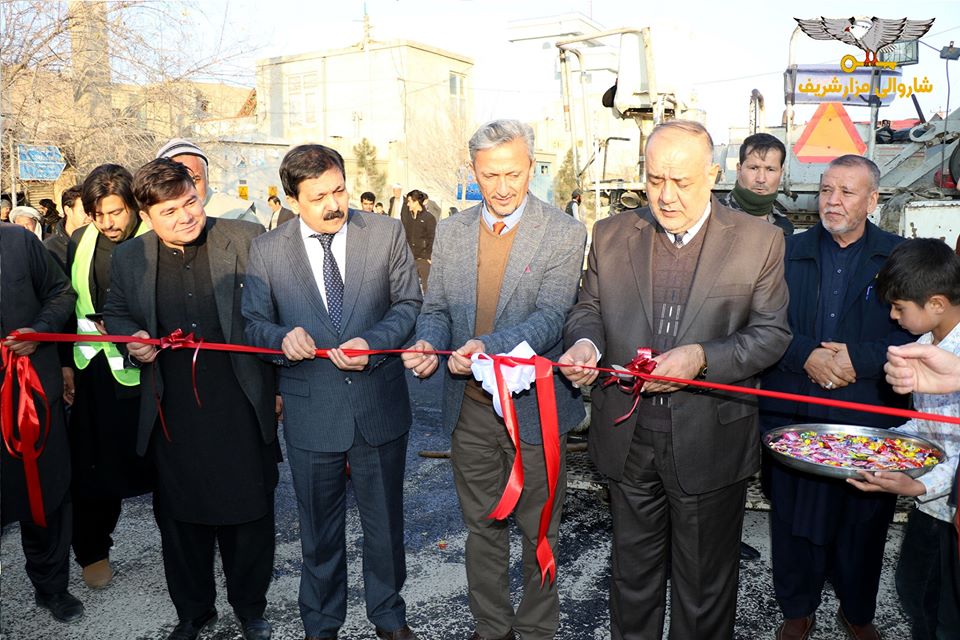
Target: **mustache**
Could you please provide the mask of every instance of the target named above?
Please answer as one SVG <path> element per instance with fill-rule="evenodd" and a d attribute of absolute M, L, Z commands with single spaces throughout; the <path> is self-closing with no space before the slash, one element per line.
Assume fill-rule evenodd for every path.
<path fill-rule="evenodd" d="M 324 221 L 333 220 L 345 217 L 345 213 L 338 209 L 333 211 L 325 213 L 323 219 Z"/>

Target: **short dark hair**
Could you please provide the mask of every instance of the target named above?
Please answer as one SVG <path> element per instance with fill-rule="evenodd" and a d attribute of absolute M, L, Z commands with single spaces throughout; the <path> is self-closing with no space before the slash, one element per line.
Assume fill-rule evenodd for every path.
<path fill-rule="evenodd" d="M 427 194 L 420 190 L 414 189 L 406 194 L 405 198 L 411 198 L 416 201 L 422 205 L 427 199 Z"/>
<path fill-rule="evenodd" d="M 73 208 L 76 200 L 81 198 L 82 190 L 81 185 L 75 185 L 64 191 L 61 196 L 61 209 Z"/>
<path fill-rule="evenodd" d="M 345 179 L 346 177 L 343 158 L 336 150 L 319 144 L 298 145 L 286 153 L 282 161 L 279 171 L 285 194 L 290 197 L 297 198 L 299 194 L 299 185 L 306 180 L 319 177 L 331 169 L 337 169 Z"/>
<path fill-rule="evenodd" d="M 268 202 L 279 205 L 281 205 L 281 202 L 278 196 L 274 195 L 272 195 L 268 197 Z"/>
<path fill-rule="evenodd" d="M 127 208 L 134 212 L 139 210 L 133 188 L 133 178 L 129 171 L 120 165 L 112 164 L 105 164 L 97 167 L 87 176 L 82 185 L 81 198 L 85 211 L 93 217 L 95 213 L 99 202 L 104 198 L 112 195 L 120 197 Z"/>
<path fill-rule="evenodd" d="M 951 305 L 960 305 L 960 258 L 951 247 L 941 240 L 928 238 L 917 238 L 904 241 L 895 248 L 876 276 L 877 292 L 886 302 L 891 303 L 896 300 L 910 301 L 922 306 L 934 295 L 941 295 L 947 298 Z"/>
<path fill-rule="evenodd" d="M 375 194 L 369 191 L 361 193 L 360 200 L 362 202 L 375 202 L 376 198 Z"/>
<path fill-rule="evenodd" d="M 375 204 L 375 206 L 378 206 L 383 207 L 383 203 L 379 201 L 378 200 Z"/>
<path fill-rule="evenodd" d="M 155 204 L 183 196 L 194 184 L 193 178 L 185 165 L 167 158 L 158 158 L 147 163 L 138 169 L 133 180 L 134 192 L 142 210 L 145 211 Z"/>
<path fill-rule="evenodd" d="M 767 153 L 772 150 L 777 150 L 780 154 L 780 165 L 782 167 L 786 158 L 786 148 L 783 142 L 771 134 L 765 133 L 756 133 L 744 139 L 740 147 L 739 154 L 739 162 L 742 164 L 750 153 L 756 153 L 761 159 L 765 158 Z"/>

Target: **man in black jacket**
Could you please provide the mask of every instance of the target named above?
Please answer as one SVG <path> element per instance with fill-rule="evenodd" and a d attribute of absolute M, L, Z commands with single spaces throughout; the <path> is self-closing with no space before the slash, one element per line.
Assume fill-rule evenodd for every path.
<path fill-rule="evenodd" d="M 45 404 L 38 399 L 36 403 L 40 428 L 49 417 L 50 430 L 42 452 L 37 459 L 37 473 L 33 475 L 21 457 L 13 457 L 6 446 L 0 447 L 0 526 L 19 520 L 27 573 L 34 587 L 36 604 L 50 610 L 54 618 L 62 622 L 73 622 L 83 617 L 84 605 L 67 591 L 71 532 L 71 506 L 69 498 L 70 458 L 64 421 L 63 406 L 59 399 L 63 385 L 56 345 L 5 339 L 3 349 L 19 356 L 29 356 L 48 400 L 49 416 L 45 415 Z M 0 222 L 0 337 L 15 332 L 56 332 L 61 330 L 69 317 L 76 298 L 65 275 L 35 236 L 21 227 Z M 29 431 L 24 423 L 16 422 L 17 430 L 25 445 L 30 443 L 23 433 Z M 16 411 L 20 389 L 15 386 L 11 406 L 2 409 Z"/>

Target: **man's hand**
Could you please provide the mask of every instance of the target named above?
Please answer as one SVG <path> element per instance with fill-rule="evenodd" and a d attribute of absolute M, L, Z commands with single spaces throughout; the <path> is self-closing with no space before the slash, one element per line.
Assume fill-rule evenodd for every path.
<path fill-rule="evenodd" d="M 8 339 L 3 342 L 3 345 L 10 349 L 13 353 L 19 356 L 29 356 L 35 352 L 39 344 L 38 342 Z M 15 330 L 18 334 L 37 333 L 34 329 L 28 327 Z"/>
<path fill-rule="evenodd" d="M 281 422 L 283 419 L 283 400 L 281 394 L 277 393 L 275 396 L 275 415 L 278 422 Z"/>
<path fill-rule="evenodd" d="M 158 352 L 157 348 L 150 344 L 133 342 L 127 344 L 127 349 L 131 357 L 135 358 L 139 361 L 145 363 L 151 363 L 156 359 Z M 149 334 L 145 331 L 141 330 L 133 334 L 132 337 L 145 338 L 150 338 Z"/>
<path fill-rule="evenodd" d="M 698 344 L 693 344 L 676 347 L 661 354 L 652 359 L 658 364 L 652 373 L 659 376 L 677 378 L 694 379 L 700 372 L 706 364 L 703 348 Z M 646 381 L 641 389 L 642 393 L 671 393 L 688 385 L 683 384 L 655 381 Z"/>
<path fill-rule="evenodd" d="M 470 356 L 474 353 L 485 353 L 485 345 L 479 340 L 475 339 L 471 339 L 453 353 L 448 360 L 448 368 L 451 373 L 457 375 L 470 375 L 472 362 Z"/>
<path fill-rule="evenodd" d="M 63 389 L 63 398 L 64 402 L 68 407 L 73 405 L 75 394 L 75 385 L 74 372 L 71 367 L 62 367 Z"/>
<path fill-rule="evenodd" d="M 821 346 L 828 349 L 833 352 L 833 359 L 835 367 L 835 371 L 838 371 L 849 384 L 856 382 L 856 371 L 854 367 L 846 344 L 834 342 L 822 342 Z"/>
<path fill-rule="evenodd" d="M 282 342 L 281 347 L 285 357 L 291 361 L 297 361 L 315 358 L 316 347 L 313 338 L 301 327 L 296 327 L 287 333 Z"/>
<path fill-rule="evenodd" d="M 426 378 L 433 374 L 438 367 L 439 361 L 439 356 L 432 354 L 425 354 L 421 352 L 435 351 L 434 347 L 425 340 L 419 340 L 407 349 L 414 352 L 401 354 L 401 358 L 405 367 L 412 370 L 414 376 L 420 378 Z"/>
<path fill-rule="evenodd" d="M 897 393 L 905 394 L 913 392 L 940 394 L 960 391 L 960 358 L 934 345 L 913 343 L 905 345 L 888 347 L 887 362 L 884 367 L 887 381 Z"/>
<path fill-rule="evenodd" d="M 560 372 L 576 387 L 592 385 L 600 373 L 595 370 L 583 367 L 597 367 L 597 350 L 590 342 L 583 340 L 576 343 L 559 358 L 558 363 L 574 366 L 561 367 Z"/>
<path fill-rule="evenodd" d="M 846 482 L 865 492 L 885 492 L 904 496 L 917 497 L 926 493 L 926 486 L 918 480 L 912 478 L 901 472 L 881 471 L 872 472 L 866 471 L 859 471 L 861 479 L 848 478 Z"/>
<path fill-rule="evenodd" d="M 855 381 L 855 375 L 851 376 L 844 369 L 834 358 L 835 352 L 825 347 L 818 347 L 812 351 L 805 364 L 804 369 L 811 381 L 825 389 L 830 390 L 844 387 Z"/>
<path fill-rule="evenodd" d="M 331 361 L 337 368 L 347 371 L 359 371 L 368 365 L 369 355 L 361 355 L 349 357 L 342 351 L 345 349 L 369 350 L 369 344 L 362 338 L 356 337 L 343 343 L 337 348 L 329 350 L 329 357 Z"/>

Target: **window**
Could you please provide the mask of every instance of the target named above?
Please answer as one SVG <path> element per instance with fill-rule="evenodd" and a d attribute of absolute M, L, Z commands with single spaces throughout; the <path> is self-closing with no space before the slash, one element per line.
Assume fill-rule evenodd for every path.
<path fill-rule="evenodd" d="M 449 72 L 449 94 L 450 114 L 462 122 L 466 115 L 466 102 L 465 75 L 454 72 Z"/>
<path fill-rule="evenodd" d="M 288 122 L 290 126 L 300 126 L 314 124 L 316 120 L 317 104 L 316 105 L 317 73 L 307 73 L 288 76 L 287 83 Z"/>

